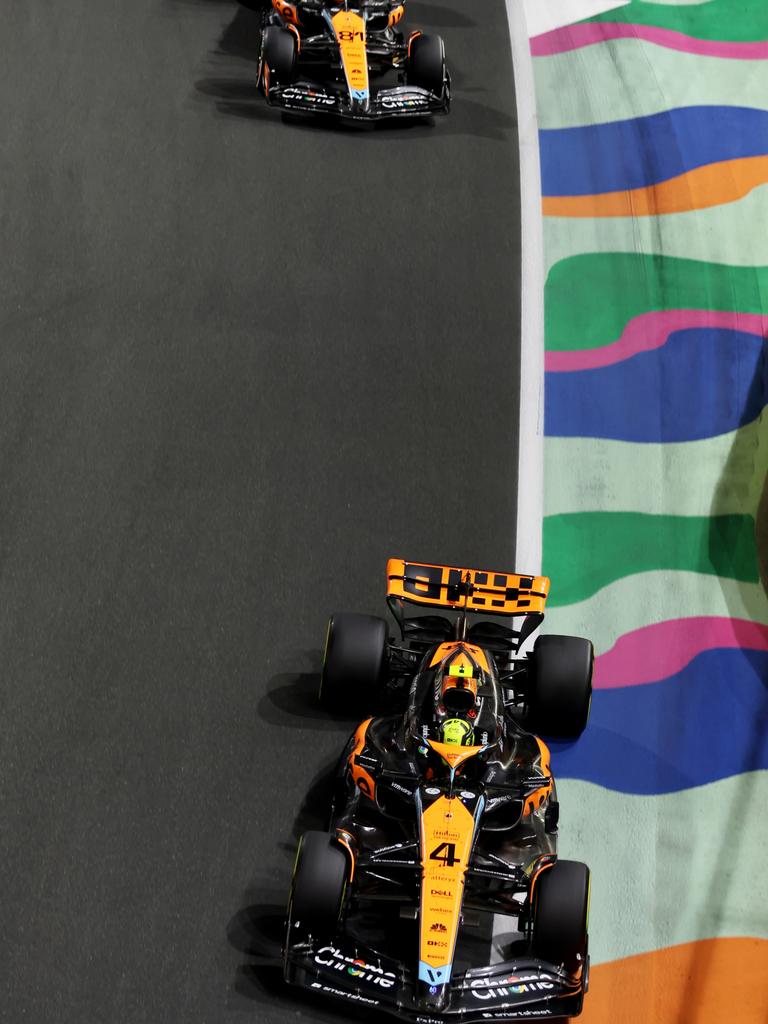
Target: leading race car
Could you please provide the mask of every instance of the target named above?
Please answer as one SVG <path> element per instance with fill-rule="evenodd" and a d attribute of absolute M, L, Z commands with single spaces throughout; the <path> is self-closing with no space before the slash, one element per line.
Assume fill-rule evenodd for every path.
<path fill-rule="evenodd" d="M 446 69 L 443 38 L 414 31 L 407 38 L 398 28 L 405 11 L 403 0 L 271 0 L 263 15 L 263 28 L 257 82 L 268 103 L 288 110 L 330 114 L 349 120 L 363 122 L 395 117 L 414 117 L 448 112 L 450 101 L 450 77 Z"/>
<path fill-rule="evenodd" d="M 550 581 L 544 577 L 472 570 L 391 559 L 387 566 L 387 595 L 400 635 L 391 639 L 384 619 L 360 614 L 334 614 L 329 623 L 320 694 L 323 705 L 349 714 L 351 708 L 385 711 L 361 721 L 340 760 L 327 831 L 306 832 L 300 841 L 291 887 L 283 959 L 285 980 L 320 993 L 376 1007 L 419 1024 L 578 1016 L 588 984 L 588 933 L 589 871 L 586 865 L 556 858 L 558 806 L 548 747 L 535 733 L 573 739 L 587 726 L 594 650 L 587 639 L 550 635 L 538 637 L 529 656 L 520 649 L 541 622 Z M 405 603 L 453 613 L 405 615 Z M 522 616 L 519 628 L 486 617 Z"/>

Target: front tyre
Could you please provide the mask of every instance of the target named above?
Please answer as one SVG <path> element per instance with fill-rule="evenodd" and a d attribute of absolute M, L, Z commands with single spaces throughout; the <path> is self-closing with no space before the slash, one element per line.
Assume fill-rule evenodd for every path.
<path fill-rule="evenodd" d="M 289 929 L 318 938 L 331 938 L 337 929 L 343 906 L 348 874 L 348 857 L 328 832 L 308 831 L 300 838 L 293 874 L 289 904 Z"/>
<path fill-rule="evenodd" d="M 587 941 L 590 886 L 590 872 L 588 866 L 580 862 L 558 860 L 552 867 L 542 872 L 534 887 L 533 933 L 532 937 L 534 954 L 548 963 L 564 966 L 567 971 L 574 973 L 582 966 L 586 969 Z"/>
<path fill-rule="evenodd" d="M 297 53 L 296 38 L 292 32 L 279 26 L 269 25 L 263 30 L 259 60 L 258 85 L 267 95 L 272 85 L 288 85 L 294 80 L 296 71 L 296 57 Z"/>
<path fill-rule="evenodd" d="M 438 97 L 442 96 L 446 82 L 445 48 L 442 37 L 435 35 L 418 35 L 410 43 L 406 72 L 406 80 L 408 85 L 424 88 Z"/>

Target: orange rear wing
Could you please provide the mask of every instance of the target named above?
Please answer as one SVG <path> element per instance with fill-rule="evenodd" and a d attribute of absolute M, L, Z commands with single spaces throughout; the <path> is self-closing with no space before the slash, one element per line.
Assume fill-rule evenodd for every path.
<path fill-rule="evenodd" d="M 427 606 L 506 616 L 543 614 L 550 583 L 547 577 L 453 567 L 411 562 L 393 558 L 387 561 L 387 597 Z"/>

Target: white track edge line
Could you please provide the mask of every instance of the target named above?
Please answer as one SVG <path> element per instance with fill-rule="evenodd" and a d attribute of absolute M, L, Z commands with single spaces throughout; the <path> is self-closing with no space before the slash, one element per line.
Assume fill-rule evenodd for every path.
<path fill-rule="evenodd" d="M 543 496 L 544 296 L 543 232 L 538 131 L 532 59 L 522 0 L 505 0 L 511 45 L 518 126 L 521 225 L 520 282 L 520 377 L 515 567 L 518 572 L 540 573 L 542 561 Z M 493 915 L 490 963 L 503 961 L 502 938 L 509 929 L 509 917 Z"/>
<path fill-rule="evenodd" d="M 515 545 L 515 569 L 519 572 L 541 573 L 542 564 L 542 538 L 544 478 L 543 467 L 544 370 L 544 251 L 538 126 L 535 98 L 533 66 L 523 2 L 519 0 L 506 0 L 512 55 L 518 126 L 520 182 L 521 238 L 520 404 L 519 409 L 516 540 Z"/>

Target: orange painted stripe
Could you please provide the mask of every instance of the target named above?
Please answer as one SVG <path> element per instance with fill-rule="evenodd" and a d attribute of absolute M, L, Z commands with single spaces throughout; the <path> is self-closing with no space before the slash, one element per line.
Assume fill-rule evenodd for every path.
<path fill-rule="evenodd" d="M 759 185 L 768 183 L 768 156 L 757 156 L 726 161 L 704 166 L 651 186 L 592 195 L 568 196 L 547 196 L 543 198 L 543 211 L 546 216 L 573 217 L 631 217 L 660 215 L 688 211 L 725 204 L 742 198 Z"/>
<path fill-rule="evenodd" d="M 579 1024 L 765 1024 L 768 1019 L 768 940 L 752 938 L 705 939 L 598 965 L 592 969 L 588 993 Z"/>

